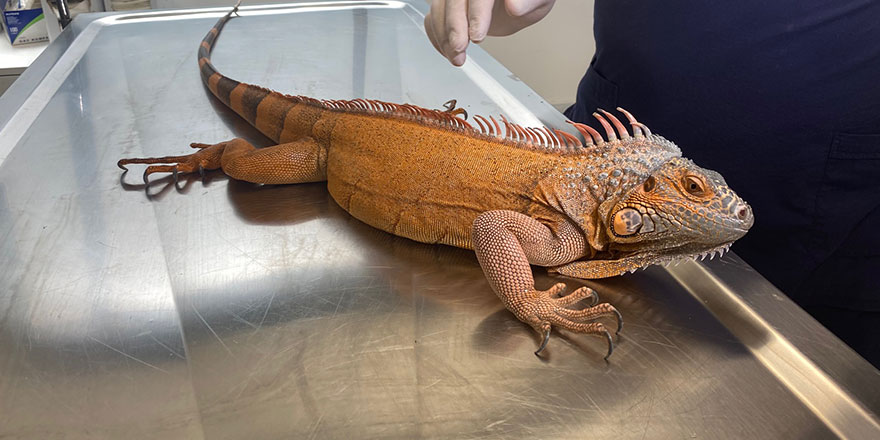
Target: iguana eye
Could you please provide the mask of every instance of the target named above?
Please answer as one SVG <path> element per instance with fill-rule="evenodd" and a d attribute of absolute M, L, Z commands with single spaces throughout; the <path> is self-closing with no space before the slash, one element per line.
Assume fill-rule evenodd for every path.
<path fill-rule="evenodd" d="M 685 176 L 682 180 L 682 184 L 687 192 L 693 195 L 700 196 L 706 195 L 705 185 L 702 180 L 694 176 L 688 175 L 690 176 Z"/>
<path fill-rule="evenodd" d="M 644 192 L 651 192 L 654 188 L 656 181 L 655 183 L 655 179 L 653 176 L 649 176 L 645 182 L 644 183 L 643 188 Z"/>

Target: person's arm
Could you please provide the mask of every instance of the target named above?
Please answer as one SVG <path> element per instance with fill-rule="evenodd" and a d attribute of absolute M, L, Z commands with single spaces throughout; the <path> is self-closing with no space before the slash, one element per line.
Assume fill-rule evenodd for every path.
<path fill-rule="evenodd" d="M 429 14 L 425 18 L 425 30 L 434 47 L 454 65 L 460 66 L 465 63 L 467 46 L 471 41 L 479 44 L 487 35 L 496 36 L 510 35 L 537 22 L 548 14 L 556 0 L 432 0 Z"/>

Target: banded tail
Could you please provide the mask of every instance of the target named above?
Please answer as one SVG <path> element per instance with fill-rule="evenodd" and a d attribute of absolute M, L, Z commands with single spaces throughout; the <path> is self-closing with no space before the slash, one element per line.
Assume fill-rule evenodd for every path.
<path fill-rule="evenodd" d="M 233 110 L 272 139 L 278 141 L 280 136 L 281 121 L 277 121 L 270 127 L 261 127 L 258 121 L 258 108 L 267 96 L 273 95 L 273 99 L 264 104 L 271 104 L 274 111 L 279 106 L 287 107 L 281 114 L 286 113 L 295 103 L 283 96 L 268 89 L 254 85 L 240 82 L 223 75 L 216 70 L 211 61 L 211 53 L 219 35 L 227 22 L 238 10 L 241 0 L 239 0 L 233 8 L 224 16 L 220 18 L 203 39 L 198 50 L 198 60 L 200 67 L 201 78 L 210 91 L 222 102 Z"/>
<path fill-rule="evenodd" d="M 230 104 L 229 98 L 231 93 L 234 88 L 242 83 L 231 79 L 217 72 L 212 63 L 210 57 L 216 40 L 226 23 L 234 13 L 236 14 L 240 4 L 239 0 L 230 12 L 217 21 L 202 41 L 198 50 L 198 61 L 200 66 L 201 78 L 215 96 L 223 102 L 228 105 Z"/>

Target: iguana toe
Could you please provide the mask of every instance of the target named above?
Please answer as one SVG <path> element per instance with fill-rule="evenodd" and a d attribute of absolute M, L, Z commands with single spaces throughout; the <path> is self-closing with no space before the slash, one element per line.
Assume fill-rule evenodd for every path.
<path fill-rule="evenodd" d="M 144 164 L 149 165 L 145 170 L 143 176 L 144 184 L 149 186 L 149 175 L 156 173 L 171 173 L 175 184 L 179 183 L 179 173 L 190 173 L 198 171 L 204 180 L 204 171 L 220 168 L 220 157 L 224 147 L 224 143 L 211 145 L 195 143 L 189 145 L 199 151 L 188 155 L 142 158 L 126 158 L 118 161 L 116 166 L 127 171 L 127 164 Z"/>
<path fill-rule="evenodd" d="M 591 299 L 591 306 L 598 304 L 599 299 L 598 295 L 594 290 L 584 286 L 584 287 L 579 288 L 569 294 L 564 296 L 560 296 L 556 303 L 563 307 L 568 307 L 585 298 L 590 297 Z"/>
<path fill-rule="evenodd" d="M 468 114 L 466 110 L 462 108 L 456 108 L 457 100 L 452 99 L 443 104 L 446 112 L 456 116 L 461 115 L 463 119 L 468 119 Z"/>
<path fill-rule="evenodd" d="M 602 323 L 593 321 L 601 317 L 614 316 L 617 320 L 617 333 L 622 329 L 623 322 L 621 314 L 611 305 L 607 303 L 588 306 L 582 309 L 572 309 L 566 308 L 581 300 L 595 296 L 595 292 L 587 287 L 582 287 L 567 295 L 558 298 L 557 294 L 565 288 L 564 284 L 560 283 L 544 291 L 534 291 L 532 295 L 527 295 L 517 298 L 508 306 L 518 318 L 529 324 L 543 336 L 542 342 L 535 354 L 539 356 L 549 342 L 550 331 L 553 326 L 578 333 L 591 334 L 604 336 L 608 342 L 608 351 L 606 358 L 613 352 L 613 343 L 610 333 Z"/>

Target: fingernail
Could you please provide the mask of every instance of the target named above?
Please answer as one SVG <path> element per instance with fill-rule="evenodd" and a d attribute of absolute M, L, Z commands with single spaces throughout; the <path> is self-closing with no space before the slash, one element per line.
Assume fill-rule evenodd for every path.
<path fill-rule="evenodd" d="M 480 33 L 478 29 L 475 28 L 470 31 L 470 40 L 475 43 L 478 43 L 484 40 L 486 36 L 484 33 Z"/>

